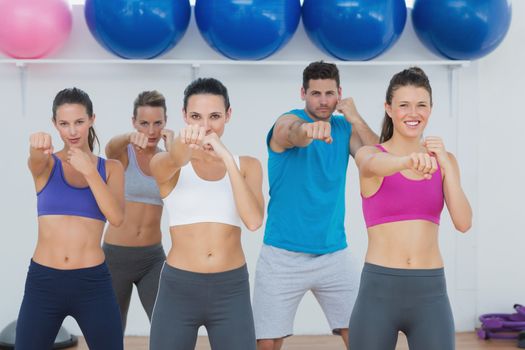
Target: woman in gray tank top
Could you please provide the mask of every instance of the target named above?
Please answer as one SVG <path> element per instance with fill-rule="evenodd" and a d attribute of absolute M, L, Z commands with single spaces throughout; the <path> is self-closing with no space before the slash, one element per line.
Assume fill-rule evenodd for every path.
<path fill-rule="evenodd" d="M 149 163 L 152 157 L 159 151 L 158 144 L 162 138 L 168 148 L 167 140 L 171 140 L 171 131 L 166 129 L 166 104 L 164 96 L 156 91 L 144 91 L 135 99 L 132 120 L 135 131 L 113 137 L 106 147 L 107 158 L 120 160 L 125 169 L 125 221 L 119 228 L 108 224 L 103 247 L 111 274 L 114 288 L 120 308 L 123 327 L 125 326 L 133 285 L 137 288 L 142 305 L 150 320 L 157 292 L 160 270 L 166 257 L 161 242 L 161 232 L 160 225 L 163 205 L 156 182 L 150 172 Z"/>

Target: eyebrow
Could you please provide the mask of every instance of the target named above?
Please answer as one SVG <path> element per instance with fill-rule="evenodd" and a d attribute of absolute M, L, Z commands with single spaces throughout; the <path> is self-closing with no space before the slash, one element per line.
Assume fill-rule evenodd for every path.
<path fill-rule="evenodd" d="M 79 117 L 81 118 L 74 119 L 73 122 L 82 121 L 80 120 L 90 119 L 87 117 Z M 61 119 L 59 119 L 58 122 L 67 122 L 65 123 L 69 122 L 69 121 Z"/>
<path fill-rule="evenodd" d="M 213 112 L 211 112 L 207 115 L 220 114 L 218 115 L 223 115 L 224 113 L 225 112 L 215 111 Z M 203 113 L 189 111 L 188 113 L 192 115 L 197 115 L 201 116 L 202 114 Z"/>

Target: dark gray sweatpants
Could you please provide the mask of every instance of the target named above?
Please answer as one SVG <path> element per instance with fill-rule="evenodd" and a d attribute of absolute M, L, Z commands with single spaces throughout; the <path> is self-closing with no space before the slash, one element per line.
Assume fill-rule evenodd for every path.
<path fill-rule="evenodd" d="M 150 338 L 150 350 L 194 350 L 199 326 L 206 326 L 212 350 L 256 350 L 256 343 L 253 318 L 250 300 L 249 279 L 246 265 L 230 271 L 215 273 L 197 273 L 181 270 L 164 263 L 161 275 L 160 285 L 152 319 Z"/>
<path fill-rule="evenodd" d="M 166 259 L 165 253 L 161 244 L 157 244 L 152 246 L 138 247 L 132 247 L 120 246 L 104 243 L 103 248 L 105 254 L 106 260 L 112 279 L 112 283 L 117 299 L 119 305 L 123 328 L 125 330 L 127 317 L 133 286 L 136 285 L 141 303 L 150 321 L 157 293 L 161 269 Z"/>
<path fill-rule="evenodd" d="M 403 269 L 391 268 L 365 263 L 362 274 L 359 292 L 351 317 L 349 327 L 349 350 L 394 350 L 397 342 L 398 332 L 402 331 L 407 337 L 410 350 L 455 350 L 454 322 L 450 305 L 446 290 L 446 284 L 443 268 L 433 269 Z"/>

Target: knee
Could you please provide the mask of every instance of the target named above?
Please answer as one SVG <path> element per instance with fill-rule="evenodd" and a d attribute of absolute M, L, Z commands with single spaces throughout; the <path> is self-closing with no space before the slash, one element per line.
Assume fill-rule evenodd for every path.
<path fill-rule="evenodd" d="M 257 340 L 257 350 L 274 350 L 275 345 L 277 344 L 276 339 L 259 339 L 261 340 Z"/>

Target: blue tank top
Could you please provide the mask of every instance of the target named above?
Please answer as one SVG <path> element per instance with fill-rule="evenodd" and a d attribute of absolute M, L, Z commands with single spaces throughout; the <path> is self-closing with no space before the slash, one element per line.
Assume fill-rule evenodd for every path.
<path fill-rule="evenodd" d="M 343 116 L 332 115 L 330 121 L 333 141 L 330 145 L 316 139 L 308 147 L 294 147 L 279 153 L 272 151 L 269 144 L 273 133 L 273 126 L 267 137 L 267 146 L 269 154 L 268 169 L 270 192 L 270 200 L 268 206 L 268 215 L 263 243 L 287 250 L 313 254 L 325 254 L 346 248 L 347 244 L 344 225 L 345 209 L 345 194 L 346 172 L 350 153 L 349 144 L 352 127 Z M 286 114 L 292 114 L 308 122 L 314 122 L 303 110 L 292 110 Z"/>
<path fill-rule="evenodd" d="M 45 186 L 37 194 L 37 206 L 38 216 L 49 215 L 69 215 L 85 217 L 100 220 L 105 222 L 106 218 L 101 211 L 89 186 L 80 188 L 68 184 L 65 179 L 61 160 L 53 153 L 54 162 L 55 161 L 48 180 Z M 97 165 L 97 169 L 104 182 L 106 181 L 106 173 L 105 160 L 99 157 Z"/>

